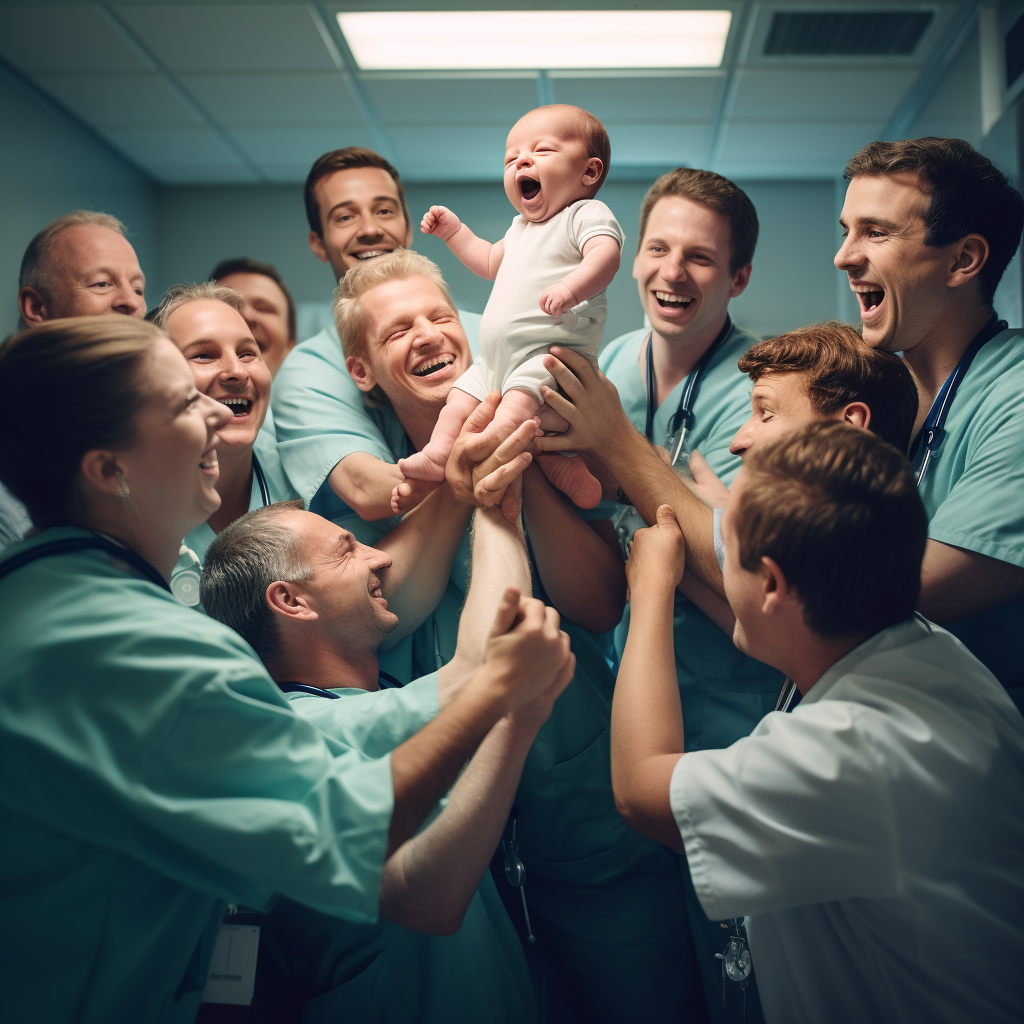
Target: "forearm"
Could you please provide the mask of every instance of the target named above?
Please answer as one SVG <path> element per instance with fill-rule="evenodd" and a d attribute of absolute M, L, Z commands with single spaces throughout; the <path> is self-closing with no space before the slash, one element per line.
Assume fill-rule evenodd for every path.
<path fill-rule="evenodd" d="M 596 632 L 604 632 L 615 627 L 621 619 L 625 601 L 625 576 L 618 548 L 613 548 L 585 521 L 576 513 L 572 505 L 552 486 L 539 468 L 532 466 L 523 475 L 524 512 L 538 573 L 552 605 L 566 618 Z"/>
<path fill-rule="evenodd" d="M 447 586 L 454 560 L 469 522 L 471 508 L 456 499 L 449 485 L 442 484 L 405 517 L 401 524 L 379 541 L 375 546 L 391 555 L 393 564 L 384 574 L 382 589 L 391 609 L 399 618 L 399 625 L 382 646 L 387 649 L 419 627 L 437 606 Z"/>
<path fill-rule="evenodd" d="M 499 252 L 495 252 L 499 244 L 491 243 L 477 236 L 463 223 L 452 236 L 445 241 L 451 251 L 466 267 L 479 276 L 491 280 L 495 278 L 500 260 Z"/>
<path fill-rule="evenodd" d="M 567 287 L 580 304 L 606 289 L 614 277 L 620 265 L 620 252 L 618 244 L 611 236 L 598 236 L 585 243 L 583 259 L 577 268 L 560 281 Z"/>
<path fill-rule="evenodd" d="M 617 808 L 629 825 L 638 831 L 680 850 L 683 846 L 669 804 L 669 785 L 674 768 L 684 750 L 684 727 L 674 657 L 672 585 L 652 581 L 632 595 L 629 630 L 613 697 L 611 728 L 611 775 Z"/>
<path fill-rule="evenodd" d="M 687 572 L 679 586 L 679 592 L 690 600 L 731 638 L 733 634 L 736 620 L 735 615 L 727 601 Z"/>
<path fill-rule="evenodd" d="M 403 844 L 387 862 L 381 885 L 381 914 L 410 930 L 452 935 L 461 925 L 463 917 L 499 841 L 517 787 L 524 762 L 540 723 L 522 724 L 507 716 L 494 726 L 457 781 L 441 814 L 422 832 Z"/>
<path fill-rule="evenodd" d="M 374 521 L 392 517 L 391 497 L 394 487 L 405 479 L 396 466 L 367 453 L 357 452 L 347 456 L 334 467 L 328 478 L 332 491 L 365 521 Z"/>
<path fill-rule="evenodd" d="M 933 540 L 927 540 L 921 575 L 921 589 L 917 605 L 919 611 L 933 621 L 943 624 L 984 612 L 1024 596 L 1024 568 L 989 556 Z"/>
<path fill-rule="evenodd" d="M 439 698 L 443 705 L 483 662 L 486 645 L 500 602 L 507 587 L 516 587 L 523 596 L 530 596 L 532 588 L 529 563 L 522 530 L 507 522 L 499 507 L 477 509 L 473 519 L 471 575 L 465 603 L 459 620 L 456 653 L 451 663 L 443 668 L 439 677 Z"/>
<path fill-rule="evenodd" d="M 479 685 L 467 686 L 431 721 L 391 753 L 391 765 L 394 805 L 388 839 L 388 856 L 409 839 L 452 785 L 467 761 L 493 726 L 505 713 L 505 706 L 488 684 L 489 677 L 479 676 L 473 681 Z"/>
<path fill-rule="evenodd" d="M 654 525 L 658 507 L 663 504 L 671 505 L 684 535 L 687 547 L 687 567 L 694 577 L 721 599 L 725 597 L 721 571 L 714 549 L 713 513 L 678 476 L 640 432 L 634 428 L 620 436 L 619 443 L 596 455 L 603 461 L 646 523 Z"/>

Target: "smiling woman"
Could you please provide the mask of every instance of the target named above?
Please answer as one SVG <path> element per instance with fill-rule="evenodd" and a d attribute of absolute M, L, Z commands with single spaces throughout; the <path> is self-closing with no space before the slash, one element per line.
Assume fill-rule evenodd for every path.
<path fill-rule="evenodd" d="M 198 285 L 184 285 L 171 288 L 151 315 L 152 321 L 164 329 L 184 356 L 199 392 L 220 404 L 232 414 L 218 432 L 217 453 L 221 471 L 216 487 L 221 499 L 219 508 L 185 537 L 185 544 L 201 562 L 212 540 L 223 529 L 250 509 L 296 497 L 279 462 L 274 436 L 263 437 L 261 431 L 269 406 L 271 375 L 262 358 L 260 347 L 242 315 L 245 300 L 231 289 L 209 283 Z M 199 599 L 195 587 L 185 589 L 188 596 Z"/>

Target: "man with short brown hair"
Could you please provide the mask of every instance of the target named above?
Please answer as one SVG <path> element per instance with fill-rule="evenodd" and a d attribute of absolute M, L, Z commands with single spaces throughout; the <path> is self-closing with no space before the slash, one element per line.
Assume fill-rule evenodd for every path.
<path fill-rule="evenodd" d="M 1024 445 L 1024 348 L 1020 329 L 1008 329 L 992 306 L 995 289 L 1020 242 L 1024 216 L 1024 200 L 988 158 L 960 139 L 926 139 L 871 143 L 852 158 L 845 172 L 850 181 L 841 217 L 846 237 L 834 263 L 847 274 L 860 305 L 864 341 L 873 347 L 901 354 L 917 385 L 920 402 L 910 453 L 930 523 L 918 609 L 956 634 L 1011 692 L 1019 707 L 1024 707 Z"/>
<path fill-rule="evenodd" d="M 1019 908 L 1024 897 L 1024 723 L 996 678 L 951 635 L 915 613 L 928 525 L 909 463 L 894 447 L 845 423 L 818 422 L 753 451 L 735 479 L 724 522 L 726 593 L 736 614 L 735 645 L 785 672 L 799 696 L 726 750 L 692 750 L 672 670 L 671 606 L 685 563 L 685 542 L 670 505 L 659 508 L 656 527 L 637 532 L 628 569 L 634 611 L 612 702 L 612 779 L 619 811 L 639 831 L 686 853 L 699 900 L 711 917 L 734 919 L 723 971 L 736 980 L 755 967 L 766 1019 L 773 1024 L 860 1024 L 864 1021 L 900 1021 L 906 1024 L 1018 1021 L 1024 993 Z M 745 916 L 749 948 L 737 922 Z"/>

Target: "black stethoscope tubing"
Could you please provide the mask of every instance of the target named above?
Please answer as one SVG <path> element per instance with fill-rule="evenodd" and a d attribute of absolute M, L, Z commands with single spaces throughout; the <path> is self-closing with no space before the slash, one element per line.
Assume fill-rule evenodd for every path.
<path fill-rule="evenodd" d="M 692 429 L 694 421 L 692 406 L 695 401 L 700 382 L 712 358 L 733 328 L 731 318 L 727 315 L 723 328 L 712 344 L 687 376 L 676 412 L 670 417 L 667 436 L 672 437 L 682 424 L 688 430 Z M 653 434 L 654 419 L 657 408 L 657 394 L 653 358 L 653 332 L 647 335 L 646 363 L 647 403 L 645 434 L 649 442 L 654 443 Z"/>

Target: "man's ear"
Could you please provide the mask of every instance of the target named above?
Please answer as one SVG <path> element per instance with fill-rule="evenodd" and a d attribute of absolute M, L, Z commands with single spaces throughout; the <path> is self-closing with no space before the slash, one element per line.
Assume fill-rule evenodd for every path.
<path fill-rule="evenodd" d="M 113 452 L 98 450 L 90 450 L 82 456 L 80 467 L 84 480 L 94 488 L 102 493 L 119 497 L 124 496 L 125 478 Z"/>
<path fill-rule="evenodd" d="M 842 421 L 863 429 L 869 429 L 871 417 L 871 412 L 866 403 L 860 402 L 851 402 L 842 411 L 840 418 Z"/>
<path fill-rule="evenodd" d="M 588 159 L 586 168 L 582 176 L 582 182 L 585 186 L 590 187 L 594 186 L 600 179 L 604 169 L 603 161 L 596 157 L 592 157 Z"/>
<path fill-rule="evenodd" d="M 978 234 L 969 234 L 954 246 L 954 253 L 955 257 L 947 281 L 947 287 L 959 287 L 975 279 L 988 260 L 990 249 L 988 241 L 982 236 Z"/>
<path fill-rule="evenodd" d="M 733 275 L 733 279 L 729 294 L 731 298 L 738 297 L 746 288 L 749 283 L 752 270 L 752 264 L 748 263 L 742 267 Z"/>
<path fill-rule="evenodd" d="M 369 363 L 359 357 L 347 357 L 346 362 L 346 368 L 358 388 L 365 393 L 372 391 L 376 385 L 375 377 Z"/>
<path fill-rule="evenodd" d="M 308 235 L 308 240 L 310 248 L 321 263 L 329 263 L 329 258 L 321 237 L 317 232 L 311 230 Z"/>
<path fill-rule="evenodd" d="M 283 581 L 276 581 L 269 584 L 265 592 L 265 599 L 267 604 L 274 613 L 281 615 L 292 621 L 314 621 L 318 618 L 318 614 L 310 605 L 308 598 L 300 589 L 297 584 Z"/>
<path fill-rule="evenodd" d="M 784 606 L 794 599 L 795 595 L 789 586 L 785 575 L 776 561 L 768 556 L 761 556 L 761 571 L 763 591 L 762 606 L 763 613 L 767 615 L 777 614 Z"/>
<path fill-rule="evenodd" d="M 24 286 L 19 290 L 18 299 L 19 310 L 24 321 L 30 326 L 43 322 L 48 319 L 48 311 L 43 297 L 33 286 Z"/>

